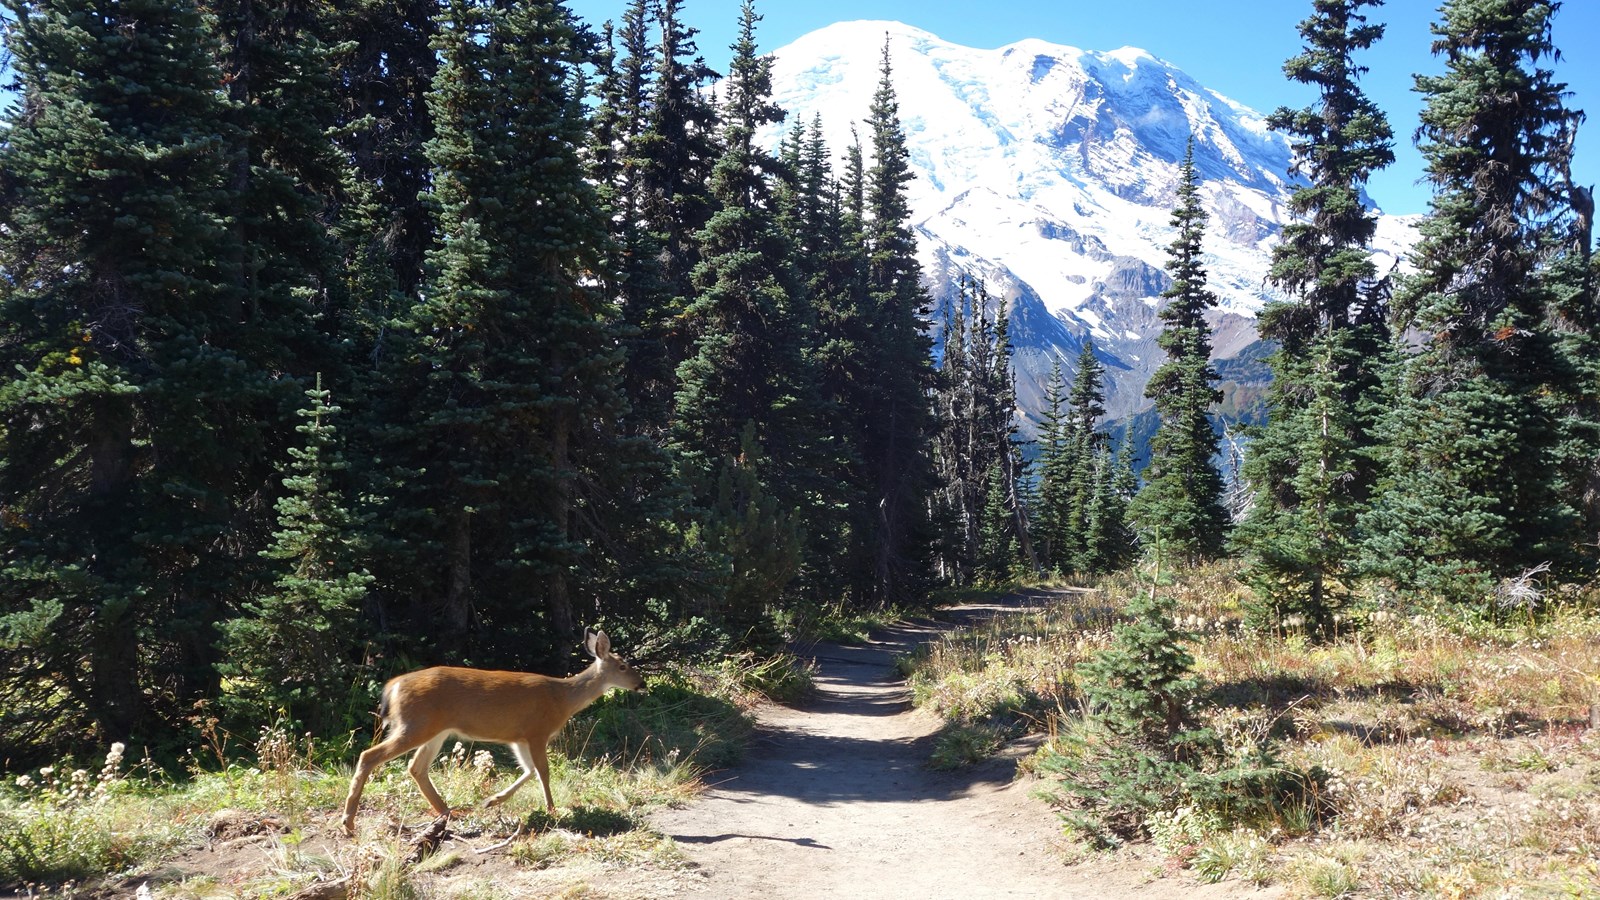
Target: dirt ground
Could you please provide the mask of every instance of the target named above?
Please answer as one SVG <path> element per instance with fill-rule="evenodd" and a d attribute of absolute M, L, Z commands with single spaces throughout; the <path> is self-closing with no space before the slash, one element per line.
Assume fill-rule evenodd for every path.
<path fill-rule="evenodd" d="M 1020 897 L 1077 900 L 1130 897 L 1169 900 L 1276 898 L 1282 891 L 1230 882 L 1202 887 L 1186 874 L 1167 875 L 1160 855 L 1129 852 L 1067 865 L 1059 821 L 1045 803 L 1033 796 L 1040 783 L 1014 780 L 1015 759 L 1027 746 L 958 773 L 937 772 L 926 767 L 938 719 L 911 707 L 909 691 L 894 669 L 894 659 L 951 626 L 1013 611 L 1040 598 L 1023 596 L 994 607 L 974 606 L 948 610 L 945 621 L 902 624 L 862 646 L 820 644 L 803 650 L 816 661 L 816 692 L 799 707 L 769 705 L 759 710 L 757 734 L 744 762 L 733 770 L 709 774 L 710 788 L 690 805 L 653 814 L 650 826 L 675 841 L 682 855 L 680 862 L 631 864 L 582 857 L 540 870 L 517 864 L 503 853 L 480 855 L 461 848 L 459 863 L 419 878 L 425 896 L 613 898 L 985 898 Z M 223 897 L 264 865 L 282 864 L 283 849 L 268 836 L 221 841 L 174 861 L 152 881 L 163 897 Z M 307 835 L 298 851 L 338 855 L 343 845 L 331 816 L 321 834 Z M 180 886 L 199 872 L 213 875 L 213 890 L 187 892 Z"/>
<path fill-rule="evenodd" d="M 638 885 L 624 872 L 589 880 L 598 892 L 626 896 L 643 887 L 649 895 L 718 898 L 774 897 L 929 898 L 1200 898 L 1277 897 L 1278 891 L 1257 891 L 1239 884 L 1200 886 L 1187 876 L 1161 877 L 1162 860 L 1126 855 L 1067 866 L 1057 817 L 1033 794 L 1039 783 L 1013 780 L 1016 752 L 955 774 L 932 771 L 926 765 L 939 720 L 911 707 L 909 692 L 894 670 L 895 656 L 937 636 L 944 625 L 902 624 L 864 646 L 818 645 L 807 652 L 817 661 L 816 694 L 798 709 L 772 705 L 760 711 L 758 736 L 743 766 L 713 777 L 714 786 L 692 805 L 655 814 L 651 824 L 678 843 L 694 865 L 667 882 Z M 971 606 L 949 611 L 958 622 L 1006 613 L 1015 606 Z"/>

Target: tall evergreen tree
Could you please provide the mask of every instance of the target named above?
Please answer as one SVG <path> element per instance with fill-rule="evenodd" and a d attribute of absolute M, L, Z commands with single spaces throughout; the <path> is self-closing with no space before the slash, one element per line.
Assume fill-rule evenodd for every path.
<path fill-rule="evenodd" d="M 463 653 L 473 627 L 487 623 L 475 642 L 482 659 L 507 659 L 551 652 L 575 638 L 583 582 L 576 575 L 592 564 L 582 531 L 583 491 L 598 479 L 587 467 L 610 468 L 612 426 L 625 407 L 617 382 L 620 360 L 608 321 L 610 310 L 586 279 L 604 254 L 605 226 L 578 152 L 586 136 L 578 67 L 587 61 L 587 41 L 568 11 L 556 1 L 505 5 L 489 0 L 453 0 L 439 16 L 439 71 L 429 98 L 436 133 L 427 150 L 434 167 L 430 204 L 436 212 L 437 243 L 429 253 L 430 279 L 423 297 L 398 326 L 404 353 L 391 378 L 413 398 L 405 427 L 390 450 L 402 472 L 391 519 L 411 552 L 415 614 L 435 623 L 435 653 Z M 416 573 L 419 548 L 437 565 Z"/>
<path fill-rule="evenodd" d="M 338 127 L 334 133 L 352 168 L 336 220 L 354 289 L 352 316 L 357 317 L 365 338 L 356 349 L 369 356 L 382 352 L 382 337 L 390 319 L 401 314 L 424 284 L 426 254 L 433 241 L 433 220 L 423 200 L 432 172 L 424 147 L 433 134 L 432 118 L 426 102 L 439 62 L 431 43 L 437 30 L 438 0 L 354 0 L 329 6 L 329 45 L 335 48 L 331 96 L 337 105 Z"/>
<path fill-rule="evenodd" d="M 920 593 L 928 551 L 927 496 L 933 484 L 929 455 L 931 417 L 926 393 L 931 381 L 930 346 L 920 320 L 928 302 L 921 284 L 906 188 L 912 177 L 904 132 L 900 122 L 888 46 L 885 42 L 880 82 L 869 109 L 873 162 L 864 179 L 864 215 L 869 345 L 865 348 L 875 363 L 879 375 L 863 399 L 862 458 L 871 473 L 870 505 L 875 506 L 876 528 L 872 539 L 874 584 L 872 596 L 879 604 L 908 599 Z"/>
<path fill-rule="evenodd" d="M 1035 460 L 1037 487 L 1033 519 L 1041 564 L 1047 569 L 1063 573 L 1071 570 L 1072 561 L 1070 549 L 1072 542 L 1067 526 L 1068 492 L 1073 466 L 1070 411 L 1066 406 L 1067 383 L 1059 361 L 1055 360 L 1046 386 L 1045 403 L 1038 435 L 1038 454 Z"/>
<path fill-rule="evenodd" d="M 694 39 L 697 31 L 681 22 L 681 0 L 662 0 L 654 6 L 658 39 L 647 98 L 644 128 L 633 141 L 628 163 L 637 167 L 637 214 L 644 233 L 633 238 L 632 244 L 643 256 L 625 272 L 633 278 L 624 291 L 624 315 L 639 337 L 631 342 L 627 378 L 638 432 L 662 434 L 667 430 L 676 390 L 676 366 L 690 355 L 692 338 L 681 326 L 681 315 L 698 292 L 692 280 L 700 259 L 697 235 L 707 224 L 716 208 L 709 186 L 720 153 L 716 143 L 717 111 L 701 89 L 716 76 L 699 55 Z"/>
<path fill-rule="evenodd" d="M 1093 495 L 1089 502 L 1083 553 L 1079 564 L 1083 571 L 1102 573 L 1117 571 L 1133 559 L 1137 546 L 1137 539 L 1128 523 L 1128 506 L 1137 489 L 1137 477 L 1132 468 L 1133 450 L 1131 433 L 1124 438 L 1123 446 L 1114 453 L 1109 446 L 1098 455 Z"/>
<path fill-rule="evenodd" d="M 1491 581 L 1549 562 L 1563 568 L 1573 560 L 1575 516 L 1560 479 L 1558 412 L 1551 401 L 1570 378 L 1545 320 L 1549 284 L 1541 264 L 1559 218 L 1569 210 L 1561 201 L 1578 115 L 1563 105 L 1564 88 L 1541 63 L 1557 58 L 1550 23 L 1560 4 L 1538 0 L 1449 0 L 1434 27 L 1434 52 L 1445 58 L 1444 74 L 1417 77 L 1417 88 L 1425 97 L 1420 144 L 1435 193 L 1412 258 L 1416 271 L 1395 297 L 1399 322 L 1427 335 L 1421 350 L 1405 362 L 1400 378 L 1401 398 L 1389 423 L 1390 484 L 1366 522 L 1373 566 L 1409 587 L 1433 590 L 1461 599 L 1481 599 Z"/>
<path fill-rule="evenodd" d="M 680 318 L 693 338 L 693 353 L 679 366 L 673 430 L 677 451 L 692 469 L 709 470 L 725 456 L 737 456 L 740 436 L 748 422 L 756 426 L 756 441 L 791 466 L 804 456 L 799 399 L 810 391 L 801 361 L 801 297 L 788 242 L 777 221 L 774 188 L 778 161 L 755 143 L 758 128 L 782 121 L 783 111 L 771 102 L 771 58 L 758 57 L 753 33 L 758 17 L 749 1 L 743 3 L 739 34 L 724 91 L 722 153 L 712 174 L 711 192 L 718 209 L 697 236 L 701 261 L 693 276 L 698 293 Z"/>
<path fill-rule="evenodd" d="M 51 714 L 78 726 L 78 740 L 132 740 L 161 747 L 196 700 L 216 695 L 213 624 L 245 595 L 258 568 L 244 547 L 259 517 L 256 499 L 270 477 L 273 447 L 283 440 L 293 381 L 278 378 L 284 334 L 304 334 L 304 307 L 256 305 L 241 267 L 247 253 L 229 219 L 245 211 L 232 177 L 242 142 L 236 108 L 220 90 L 219 47 L 201 9 L 189 0 L 139 0 L 109 4 L 89 0 L 7 1 L 23 106 L 0 144 L 0 367 L 11 374 L 0 394 L 0 495 L 0 592 L 11 676 L 37 679 L 35 692 L 60 702 Z"/>
<path fill-rule="evenodd" d="M 1268 121 L 1294 141 L 1295 170 L 1309 180 L 1292 195 L 1290 209 L 1299 219 L 1285 228 L 1284 241 L 1274 248 L 1271 278 L 1291 296 L 1269 304 L 1260 318 L 1261 334 L 1280 346 L 1268 362 L 1275 376 L 1268 397 L 1266 423 L 1253 438 L 1245 474 L 1255 491 L 1255 503 L 1236 540 L 1252 560 L 1247 575 L 1261 601 L 1259 611 L 1268 619 L 1297 615 L 1316 633 L 1326 633 L 1344 597 L 1338 586 L 1353 562 L 1355 515 L 1368 501 L 1376 478 L 1379 367 L 1387 339 L 1387 283 L 1378 280 L 1369 254 L 1377 217 L 1363 206 L 1361 192 L 1370 175 L 1393 161 L 1392 133 L 1382 112 L 1361 91 L 1357 81 L 1365 71 L 1352 57 L 1381 38 L 1384 26 L 1368 23 L 1362 11 L 1382 0 L 1314 0 L 1312 14 L 1298 26 L 1305 48 L 1284 65 L 1289 78 L 1319 88 L 1319 102 L 1302 110 L 1280 109 Z"/>
<path fill-rule="evenodd" d="M 722 469 L 755 467 L 760 459 L 767 461 L 753 475 L 766 494 L 785 509 L 784 525 L 802 527 L 820 511 L 823 486 L 810 474 L 821 461 L 812 380 L 803 354 L 808 309 L 777 214 L 778 160 L 756 144 L 758 129 L 782 121 L 783 111 L 770 101 L 772 58 L 757 56 L 754 30 L 759 17 L 745 0 L 728 79 L 724 83 L 722 154 L 713 171 L 711 189 L 718 209 L 698 235 L 701 261 L 693 275 L 698 294 L 680 317 L 693 337 L 693 351 L 680 365 L 672 431 L 674 447 L 691 480 L 708 486 L 728 480 Z M 735 568 L 750 570 L 758 559 L 732 559 Z M 758 494 L 745 492 L 751 504 Z"/>
<path fill-rule="evenodd" d="M 934 407 L 937 426 L 933 436 L 933 454 L 938 484 L 933 505 L 941 521 L 940 570 L 951 583 L 967 584 L 984 556 L 984 535 L 1001 528 L 1015 546 L 1011 556 L 1032 562 L 1033 552 L 1026 509 L 1019 495 L 1021 460 L 1015 437 L 1016 383 L 1012 372 L 1008 317 L 1002 302 L 990 313 L 990 301 L 981 283 L 963 275 L 955 298 L 946 308 L 942 360 L 935 382 Z M 1000 522 L 990 503 L 995 489 L 1003 489 L 1003 508 L 1010 521 Z M 1014 558 L 1003 568 L 1008 574 L 1019 560 Z"/>
<path fill-rule="evenodd" d="M 620 45 L 609 48 L 596 87 L 597 99 L 590 152 L 591 174 L 611 215 L 613 262 L 605 268 L 615 278 L 608 290 L 621 307 L 626 352 L 623 386 L 630 401 L 628 431 L 656 439 L 662 438 L 669 423 L 675 379 L 673 354 L 683 348 L 665 339 L 673 304 L 673 286 L 662 268 L 661 230 L 645 214 L 654 204 L 648 193 L 651 178 L 647 175 L 656 165 L 649 154 L 662 148 L 652 124 L 660 114 L 655 108 L 656 64 L 650 33 L 658 20 L 653 0 L 631 0 L 614 35 Z"/>
<path fill-rule="evenodd" d="M 1068 473 L 1062 515 L 1064 560 L 1069 558 L 1072 571 L 1090 571 L 1093 567 L 1089 558 L 1090 530 L 1090 513 L 1109 454 L 1104 435 L 1097 428 L 1098 419 L 1104 414 L 1102 379 L 1104 368 L 1095 355 L 1092 340 L 1085 340 L 1077 362 L 1077 369 L 1068 399 L 1070 411 L 1068 422 L 1070 469 Z"/>
<path fill-rule="evenodd" d="M 1222 397 L 1214 385 L 1217 375 L 1211 363 L 1210 325 L 1203 316 L 1206 309 L 1216 305 L 1217 297 L 1207 288 L 1201 250 L 1207 216 L 1202 208 L 1191 139 L 1179 171 L 1178 198 L 1172 221 L 1178 233 L 1170 246 L 1167 268 L 1174 284 L 1162 295 L 1166 302 L 1160 314 L 1166 324 L 1158 342 L 1168 357 L 1149 381 L 1145 395 L 1152 398 L 1162 421 L 1151 444 L 1151 460 L 1145 473 L 1146 483 L 1135 499 L 1132 514 L 1142 534 L 1160 527 L 1165 548 L 1176 558 L 1191 564 L 1219 555 L 1229 524 L 1222 503 L 1223 482 L 1213 463 L 1219 444 L 1207 412 Z"/>

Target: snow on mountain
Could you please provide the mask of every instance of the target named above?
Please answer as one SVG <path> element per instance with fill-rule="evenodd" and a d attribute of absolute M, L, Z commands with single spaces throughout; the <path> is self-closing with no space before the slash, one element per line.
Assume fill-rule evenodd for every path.
<path fill-rule="evenodd" d="M 1160 329 L 1157 297 L 1169 282 L 1164 271 L 1179 164 L 1191 133 L 1209 221 L 1206 242 L 1210 286 L 1218 295 L 1216 357 L 1232 358 L 1256 343 L 1253 316 L 1273 293 L 1264 283 L 1271 248 L 1288 216 L 1290 146 L 1256 112 L 1203 86 L 1172 65 L 1133 47 L 1097 53 L 1031 39 L 993 50 L 963 47 L 899 22 L 857 21 L 827 26 L 775 51 L 774 95 L 791 116 L 783 128 L 820 116 L 830 147 L 841 155 L 866 115 L 879 81 L 886 37 L 899 109 L 916 178 L 909 188 L 920 252 L 933 296 L 941 303 L 953 295 L 956 277 L 962 270 L 982 276 L 991 294 L 1010 303 L 1022 407 L 1037 413 L 1052 360 L 1070 363 L 1090 336 L 1108 365 L 1108 410 L 1113 417 L 1131 414 L 1146 405 L 1142 387 L 1163 357 L 1154 340 Z M 1395 255 L 1407 239 L 1407 225 L 1389 221 L 1381 233 Z"/>

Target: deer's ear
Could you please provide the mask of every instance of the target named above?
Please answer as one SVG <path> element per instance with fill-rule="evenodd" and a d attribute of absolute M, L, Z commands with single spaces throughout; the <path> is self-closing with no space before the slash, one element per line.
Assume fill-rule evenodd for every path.
<path fill-rule="evenodd" d="M 591 633 L 588 644 L 591 654 L 598 657 L 608 654 L 611 648 L 610 642 L 608 637 L 603 630 L 597 630 Z"/>
<path fill-rule="evenodd" d="M 596 649 L 597 632 L 586 628 L 585 635 L 584 646 L 587 652 L 592 656 L 598 656 Z"/>

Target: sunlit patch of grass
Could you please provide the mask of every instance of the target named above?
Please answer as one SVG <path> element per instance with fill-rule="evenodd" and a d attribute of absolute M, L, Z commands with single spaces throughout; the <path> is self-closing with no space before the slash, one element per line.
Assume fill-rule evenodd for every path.
<path fill-rule="evenodd" d="M 954 723 L 936 735 L 934 748 L 928 763 L 931 768 L 942 770 L 952 770 L 980 762 L 991 757 L 1012 735 L 1009 729 L 993 724 L 964 724 Z"/>
<path fill-rule="evenodd" d="M 839 603 L 802 609 L 790 613 L 788 620 L 779 623 L 781 628 L 791 636 L 791 640 L 802 642 L 828 642 L 844 644 L 861 644 L 867 642 L 873 632 L 880 631 L 926 610 L 895 605 L 877 609 L 861 609 Z"/>
<path fill-rule="evenodd" d="M 12 777 L 0 792 L 0 884 L 20 885 L 78 882 L 130 869 L 171 850 L 189 838 L 191 833 L 175 822 L 161 796 L 146 791 L 139 783 L 125 778 L 122 768 L 123 745 L 114 743 L 100 772 L 51 766 Z"/>
<path fill-rule="evenodd" d="M 1179 597 L 1178 624 L 1192 636 L 1189 647 L 1206 688 L 1197 713 L 1235 757 L 1251 746 L 1275 746 L 1282 761 L 1299 770 L 1328 772 L 1303 821 L 1255 831 L 1216 821 L 1192 834 L 1172 836 L 1164 851 L 1203 878 L 1244 870 L 1273 873 L 1304 896 L 1595 896 L 1570 887 L 1600 882 L 1582 875 L 1600 866 L 1593 811 L 1600 796 L 1600 741 L 1585 733 L 1591 706 L 1600 703 L 1600 610 L 1596 590 L 1557 592 L 1543 616 L 1496 622 L 1468 613 L 1402 606 L 1390 593 L 1362 585 L 1330 641 L 1316 644 L 1290 621 L 1273 630 L 1248 630 L 1241 610 L 1248 593 L 1225 562 L 1196 572 L 1162 573 L 1161 589 Z M 1151 588 L 1148 568 L 1081 584 L 1044 609 L 992 621 L 948 636 L 902 662 L 918 701 L 950 720 L 940 754 L 964 759 L 989 747 L 980 729 L 1000 724 L 1027 726 L 1049 737 L 1019 769 L 1082 765 L 1099 740 L 1086 721 L 1075 669 L 1107 644 L 1126 597 Z"/>

